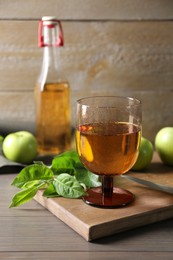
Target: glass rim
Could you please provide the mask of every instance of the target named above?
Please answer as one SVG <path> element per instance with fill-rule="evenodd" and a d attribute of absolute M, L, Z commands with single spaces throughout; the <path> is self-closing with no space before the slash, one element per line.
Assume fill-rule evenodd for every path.
<path fill-rule="evenodd" d="M 115 95 L 111 96 L 89 96 L 81 98 L 76 101 L 77 104 L 85 106 L 93 106 L 98 107 L 98 106 L 91 104 L 82 103 L 83 101 L 88 100 L 95 98 L 99 99 L 104 98 L 115 98 L 121 100 L 121 99 L 124 100 L 130 100 L 134 102 L 135 103 L 130 105 L 134 106 L 138 106 L 142 104 L 141 100 L 138 99 L 133 97 L 128 96 L 124 96 Z M 107 107 L 111 107 L 113 106 L 109 106 L 109 103 Z"/>

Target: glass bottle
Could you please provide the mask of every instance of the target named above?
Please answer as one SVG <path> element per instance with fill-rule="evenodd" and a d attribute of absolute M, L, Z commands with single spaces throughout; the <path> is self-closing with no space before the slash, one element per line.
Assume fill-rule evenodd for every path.
<path fill-rule="evenodd" d="M 60 61 L 58 55 L 59 57 L 59 52 L 63 45 L 63 34 L 62 27 L 60 21 L 55 18 L 57 17 L 52 17 L 43 17 L 39 25 L 39 47 L 43 47 L 43 60 L 42 65 L 41 72 L 36 85 L 35 90 L 36 123 L 36 135 L 38 143 L 38 150 L 39 154 L 57 154 L 64 151 L 68 149 L 70 145 L 70 96 L 69 98 L 70 87 L 68 81 L 61 78 L 61 74 L 59 68 Z"/>

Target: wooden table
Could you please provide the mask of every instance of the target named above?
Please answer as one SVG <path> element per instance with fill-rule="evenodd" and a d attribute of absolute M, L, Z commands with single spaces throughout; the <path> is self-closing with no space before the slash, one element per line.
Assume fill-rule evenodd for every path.
<path fill-rule="evenodd" d="M 41 206 L 34 200 L 18 208 L 9 209 L 8 207 L 14 194 L 18 190 L 15 188 L 9 185 L 16 174 L 1 174 L 0 179 L 0 259 L 18 259 L 16 260 L 25 259 L 27 260 L 32 259 L 45 260 L 58 259 L 58 260 L 65 259 L 83 259 L 97 259 L 102 260 L 115 259 L 119 260 L 120 259 L 147 260 L 151 259 L 164 260 L 173 259 L 173 219 L 171 219 L 153 224 L 128 231 L 105 238 L 98 239 L 93 242 L 87 242 L 74 231 L 61 221 L 54 216 L 48 211 Z"/>

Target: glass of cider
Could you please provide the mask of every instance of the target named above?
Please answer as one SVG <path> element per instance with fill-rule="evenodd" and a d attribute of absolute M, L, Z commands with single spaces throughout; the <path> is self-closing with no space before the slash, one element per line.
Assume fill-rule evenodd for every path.
<path fill-rule="evenodd" d="M 87 169 L 95 174 L 100 176 L 102 185 L 99 187 L 91 188 L 87 190 L 87 195 L 82 198 L 88 204 L 96 207 L 113 208 L 126 206 L 134 200 L 134 195 L 129 191 L 115 186 L 116 181 L 116 176 L 123 174 L 129 171 L 136 162 L 138 155 L 141 137 L 141 129 L 142 113 L 141 102 L 137 99 L 129 97 L 113 96 L 97 96 L 93 97 L 88 97 L 77 100 L 76 121 L 76 143 L 78 154 L 82 163 Z"/>

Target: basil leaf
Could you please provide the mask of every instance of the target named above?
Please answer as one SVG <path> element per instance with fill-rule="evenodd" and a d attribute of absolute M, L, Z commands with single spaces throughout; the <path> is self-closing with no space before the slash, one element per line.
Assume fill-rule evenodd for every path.
<path fill-rule="evenodd" d="M 65 173 L 57 176 L 53 182 L 54 188 L 55 186 L 56 191 L 59 195 L 64 197 L 67 198 L 79 198 L 84 195 L 86 195 L 85 191 L 84 190 L 74 176 L 72 176 L 66 173 Z"/>
<path fill-rule="evenodd" d="M 42 181 L 38 180 L 32 180 L 34 181 L 29 181 L 24 184 L 21 188 L 24 189 L 30 188 L 36 186 L 37 186 L 42 183 L 44 183 Z"/>
<path fill-rule="evenodd" d="M 12 200 L 12 203 L 10 204 L 10 208 L 12 207 L 16 207 L 21 205 L 29 201 L 36 195 L 37 191 L 45 185 L 43 182 L 42 184 L 25 189 L 22 190 L 15 194 Z"/>
<path fill-rule="evenodd" d="M 55 188 L 53 184 L 54 183 L 50 183 L 50 184 L 45 191 L 44 190 L 43 196 L 49 198 L 54 197 L 58 197 L 61 195 L 57 194 L 57 193 Z"/>
<path fill-rule="evenodd" d="M 77 180 L 81 183 L 83 183 L 88 187 L 86 188 L 97 187 L 101 185 L 101 182 L 99 180 L 99 176 L 96 175 L 84 168 L 82 169 L 83 168 L 79 169 L 78 169 L 75 175 Z"/>
<path fill-rule="evenodd" d="M 80 161 L 79 157 L 76 151 L 68 151 L 59 155 L 52 160 L 52 165 L 51 169 L 53 170 L 54 174 L 59 174 L 65 172 L 65 173 L 69 173 L 70 175 L 74 175 L 76 172 L 76 168 L 84 168 L 84 167 Z"/>
<path fill-rule="evenodd" d="M 33 161 L 34 164 L 39 165 L 43 165 L 44 166 L 45 165 L 43 161 Z"/>
<path fill-rule="evenodd" d="M 17 186 L 23 190 L 19 192 L 14 196 L 10 207 L 18 206 L 32 199 L 36 193 L 40 189 L 45 189 L 43 196 L 48 197 L 55 197 L 62 196 L 68 198 L 79 198 L 84 195 L 86 195 L 85 190 L 87 188 L 100 186 L 99 177 L 86 169 L 84 167 L 80 161 L 79 157 L 76 151 L 70 151 L 63 153 L 53 159 L 52 163 L 51 168 L 43 164 L 41 161 L 35 162 L 35 164 L 27 166 L 21 170 L 21 171 L 12 182 L 12 185 Z"/>
<path fill-rule="evenodd" d="M 61 157 L 66 158 L 70 158 L 74 160 L 76 164 L 78 164 L 82 165 L 79 158 L 78 153 L 75 151 L 67 151 L 65 152 L 60 154 L 56 157 L 54 158 Z"/>
<path fill-rule="evenodd" d="M 66 158 L 70 158 L 73 159 L 75 163 L 75 167 L 78 168 L 84 168 L 84 167 L 79 158 L 77 151 L 68 151 L 66 152 L 62 153 L 64 154 L 59 155 Z"/>
<path fill-rule="evenodd" d="M 26 183 L 30 181 L 39 180 L 49 180 L 53 178 L 53 172 L 47 167 L 43 165 L 35 164 L 36 165 L 31 165 L 27 166 L 20 171 L 20 172 L 13 181 L 11 185 L 13 185 L 17 187 L 22 188 L 22 186 Z"/>
<path fill-rule="evenodd" d="M 67 173 L 71 175 L 75 175 L 74 174 L 76 171 L 75 167 L 75 163 L 73 159 L 69 158 L 68 159 L 63 157 L 55 157 L 57 158 L 53 159 L 51 169 L 55 175 L 57 175 L 63 173 Z"/>

